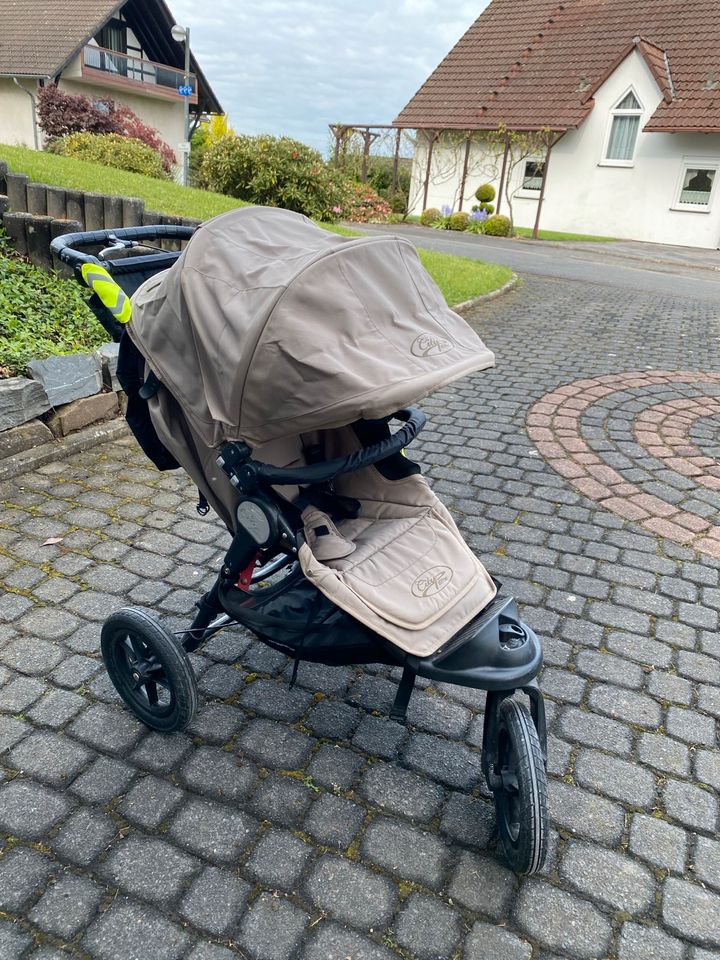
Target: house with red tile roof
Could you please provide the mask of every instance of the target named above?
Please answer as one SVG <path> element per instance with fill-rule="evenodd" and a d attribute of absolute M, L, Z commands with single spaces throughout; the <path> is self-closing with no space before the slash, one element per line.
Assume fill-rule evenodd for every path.
<path fill-rule="evenodd" d="M 0 0 L 0 143 L 36 146 L 42 145 L 36 122 L 35 102 L 40 85 L 55 81 L 63 91 L 87 96 L 92 102 L 108 96 L 131 107 L 144 121 L 159 130 L 161 136 L 176 152 L 184 137 L 184 99 L 177 89 L 184 84 L 184 47 L 170 35 L 175 19 L 163 0 Z M 190 114 L 222 113 L 219 102 L 195 60 L 191 56 L 190 95 Z"/>
<path fill-rule="evenodd" d="M 414 214 L 429 206 L 470 210 L 478 185 L 492 181 L 499 193 L 496 203 L 521 226 L 532 227 L 541 220 L 542 228 L 711 248 L 720 247 L 720 4 L 711 0 L 493 0 L 395 119 L 393 126 L 417 130 L 411 201 Z"/>

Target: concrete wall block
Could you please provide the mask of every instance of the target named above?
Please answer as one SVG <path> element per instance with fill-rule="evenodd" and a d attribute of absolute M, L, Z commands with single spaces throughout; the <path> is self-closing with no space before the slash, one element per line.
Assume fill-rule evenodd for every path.
<path fill-rule="evenodd" d="M 118 396 L 114 393 L 105 393 L 76 400 L 55 411 L 47 420 L 48 427 L 56 437 L 66 436 L 93 423 L 115 417 L 118 413 Z"/>
<path fill-rule="evenodd" d="M 103 196 L 104 214 L 104 229 L 111 229 L 123 227 L 123 198 L 118 196 Z"/>
<path fill-rule="evenodd" d="M 30 178 L 23 174 L 8 173 L 6 176 L 6 193 L 9 198 L 11 211 L 16 213 L 27 212 L 27 185 Z"/>
<path fill-rule="evenodd" d="M 50 249 L 52 218 L 45 216 L 29 216 L 26 222 L 27 244 L 27 256 L 35 265 L 48 271 L 52 270 L 52 257 Z"/>
<path fill-rule="evenodd" d="M 0 194 L 7 194 L 7 188 L 6 179 L 9 169 L 7 162 L 0 160 Z"/>
<path fill-rule="evenodd" d="M 47 205 L 47 215 L 57 219 L 63 220 L 67 218 L 66 191 L 62 188 L 51 186 L 46 187 Z"/>
<path fill-rule="evenodd" d="M 53 435 L 46 425 L 41 421 L 36 419 L 7 430 L 0 431 L 0 460 L 19 454 L 53 440 Z"/>
<path fill-rule="evenodd" d="M 103 375 L 103 380 L 105 387 L 115 392 L 119 391 L 122 389 L 117 377 L 117 369 L 119 348 L 119 344 L 114 342 L 110 342 L 98 348 L 96 355 L 101 363 Z"/>
<path fill-rule="evenodd" d="M 5 430 L 16 427 L 36 418 L 50 409 L 51 405 L 42 384 L 23 377 L 0 379 L 0 430 Z"/>
<path fill-rule="evenodd" d="M 27 239 L 27 222 L 31 219 L 27 213 L 5 213 L 3 216 L 3 223 L 6 231 L 17 252 L 23 256 L 27 256 L 28 252 Z"/>
<path fill-rule="evenodd" d="M 82 231 L 82 224 L 78 221 L 66 219 L 53 219 L 50 226 L 51 239 L 54 239 L 65 234 L 73 233 Z M 52 258 L 53 267 L 63 278 L 68 279 L 73 277 L 74 273 L 73 268 L 61 261 L 53 255 Z"/>
<path fill-rule="evenodd" d="M 90 229 L 85 226 L 85 195 L 82 191 L 70 190 L 66 190 L 66 216 L 68 220 L 77 221 L 81 224 L 81 229 Z"/>
<path fill-rule="evenodd" d="M 47 205 L 47 187 L 45 184 L 30 182 L 26 185 L 27 201 L 27 212 L 36 216 L 45 216 L 48 214 Z"/>
<path fill-rule="evenodd" d="M 163 222 L 160 212 L 144 210 L 142 221 L 143 225 L 157 225 Z"/>
<path fill-rule="evenodd" d="M 54 407 L 96 394 L 102 389 L 102 365 L 96 354 L 72 354 L 74 355 L 51 357 L 45 360 L 32 360 L 28 365 L 28 376 L 42 385 L 50 403 Z"/>
<path fill-rule="evenodd" d="M 6 195 L 0 193 L 0 221 L 4 214 L 9 211 L 9 200 Z"/>
<path fill-rule="evenodd" d="M 123 227 L 136 227 L 142 225 L 144 208 L 144 200 L 137 198 L 123 198 L 122 203 L 122 208 L 123 212 L 122 223 Z"/>
<path fill-rule="evenodd" d="M 84 206 L 85 230 L 90 231 L 103 230 L 105 225 L 104 212 L 104 199 L 103 195 L 95 193 L 87 193 L 83 194 Z"/>

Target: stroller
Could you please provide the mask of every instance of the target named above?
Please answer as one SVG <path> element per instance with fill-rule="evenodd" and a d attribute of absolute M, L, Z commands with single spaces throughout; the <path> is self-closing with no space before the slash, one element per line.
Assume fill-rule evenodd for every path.
<path fill-rule="evenodd" d="M 197 603 L 198 614 L 179 640 L 146 612 L 125 608 L 109 616 L 102 629 L 101 650 L 110 678 L 126 706 L 147 726 L 157 731 L 178 731 L 190 723 L 197 706 L 197 684 L 188 655 L 228 624 L 239 624 L 294 660 L 293 682 L 301 660 L 331 665 L 383 664 L 398 668 L 399 682 L 390 717 L 403 723 L 416 678 L 487 690 L 481 766 L 496 807 L 500 839 L 510 865 L 519 874 L 535 874 L 543 865 L 547 851 L 546 714 L 536 678 L 542 662 L 541 643 L 466 544 L 452 518 L 405 451 L 426 423 L 414 401 L 462 376 L 494 365 L 494 356 L 459 316 L 449 310 L 409 242 L 394 237 L 344 238 L 321 229 L 305 217 L 280 209 L 247 207 L 219 216 L 196 229 L 164 225 L 65 235 L 52 242 L 53 251 L 94 292 L 88 304 L 119 346 L 118 376 L 128 396 L 127 420 L 144 451 L 160 469 L 184 468 L 199 488 L 199 512 L 216 511 L 233 537 L 214 585 Z M 526 694 L 530 710 L 514 693 Z"/>

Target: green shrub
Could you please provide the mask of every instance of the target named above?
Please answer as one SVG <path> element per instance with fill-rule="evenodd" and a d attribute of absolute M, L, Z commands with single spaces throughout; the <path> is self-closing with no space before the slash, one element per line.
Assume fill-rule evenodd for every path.
<path fill-rule="evenodd" d="M 451 214 L 448 219 L 448 229 L 455 231 L 464 231 L 469 224 L 470 218 L 468 213 L 459 211 Z"/>
<path fill-rule="evenodd" d="M 492 184 L 487 183 L 479 186 L 475 193 L 476 199 L 480 202 L 489 202 L 494 200 L 496 196 L 496 190 Z"/>
<path fill-rule="evenodd" d="M 481 202 L 479 205 L 479 210 L 484 211 L 491 215 L 495 212 L 495 208 L 494 204 L 487 202 Z"/>
<path fill-rule="evenodd" d="M 436 208 L 427 208 L 422 213 L 420 217 L 420 223 L 424 226 L 428 227 L 433 225 L 441 216 L 441 211 Z"/>
<path fill-rule="evenodd" d="M 391 209 L 394 214 L 405 214 L 407 211 L 407 196 L 401 191 L 397 191 L 390 199 L 390 203 Z"/>
<path fill-rule="evenodd" d="M 255 204 L 281 207 L 298 212 L 319 220 L 336 220 L 348 199 L 352 182 L 343 173 L 325 162 L 317 151 L 300 142 L 287 137 L 277 138 L 269 135 L 249 136 L 231 136 L 221 137 L 207 147 L 200 169 L 199 176 L 201 184 L 212 191 L 225 194 Z"/>
<path fill-rule="evenodd" d="M 484 224 L 484 234 L 499 237 L 510 237 L 512 229 L 512 224 L 510 219 L 503 215 L 495 214 L 487 219 Z"/>
<path fill-rule="evenodd" d="M 73 280 L 63 280 L 28 263 L 12 252 L 12 248 L 4 243 L 0 231 L 0 377 L 22 375 L 30 359 L 42 359 L 52 355 L 92 350 L 108 340 L 108 336 L 87 307 L 82 288 Z"/>
<path fill-rule="evenodd" d="M 169 179 L 163 165 L 163 159 L 159 153 L 138 140 L 115 134 L 74 133 L 65 137 L 55 145 L 53 151 L 67 156 L 161 179 Z"/>

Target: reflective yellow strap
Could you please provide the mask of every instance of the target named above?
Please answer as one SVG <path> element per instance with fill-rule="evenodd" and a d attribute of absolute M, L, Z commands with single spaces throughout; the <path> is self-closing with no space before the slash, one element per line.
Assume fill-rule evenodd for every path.
<path fill-rule="evenodd" d="M 82 277 L 87 285 L 99 298 L 103 304 L 120 323 L 127 323 L 131 318 L 131 300 L 116 282 L 107 270 L 97 264 L 85 263 L 81 269 Z"/>

